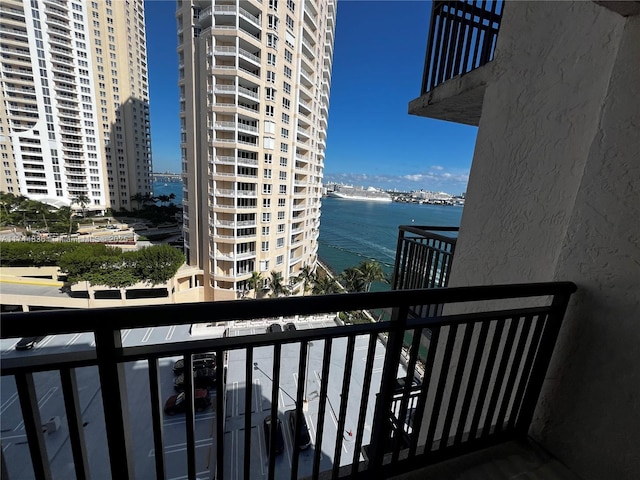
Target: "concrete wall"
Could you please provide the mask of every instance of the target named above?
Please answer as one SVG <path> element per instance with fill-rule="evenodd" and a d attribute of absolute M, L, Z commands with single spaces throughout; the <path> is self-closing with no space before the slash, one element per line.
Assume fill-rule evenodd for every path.
<path fill-rule="evenodd" d="M 640 68 L 640 18 L 625 18 L 592 2 L 507 2 L 497 47 L 493 78 L 487 86 L 450 286 L 557 280 L 576 281 L 580 290 L 573 299 L 540 401 L 531 434 L 584 479 L 613 478 L 639 478 L 640 410 L 640 235 L 637 221 L 640 217 Z"/>

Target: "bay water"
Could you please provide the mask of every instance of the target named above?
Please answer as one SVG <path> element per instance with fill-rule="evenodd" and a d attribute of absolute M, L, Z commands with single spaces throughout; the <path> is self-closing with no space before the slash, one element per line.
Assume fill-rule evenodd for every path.
<path fill-rule="evenodd" d="M 326 197 L 322 199 L 318 253 L 323 263 L 338 274 L 348 267 L 355 266 L 364 260 L 374 259 L 380 263 L 388 276 L 392 275 L 398 236 L 399 225 L 434 226 L 459 226 L 463 208 L 455 206 L 443 206 L 422 204 L 412 204 L 391 202 L 385 203 L 350 200 Z M 180 204 L 182 200 L 182 183 L 178 182 L 154 182 L 153 187 L 154 195 L 168 195 L 173 192 L 176 196 L 174 203 Z M 374 291 L 388 290 L 388 285 L 380 283 L 373 286 Z"/>

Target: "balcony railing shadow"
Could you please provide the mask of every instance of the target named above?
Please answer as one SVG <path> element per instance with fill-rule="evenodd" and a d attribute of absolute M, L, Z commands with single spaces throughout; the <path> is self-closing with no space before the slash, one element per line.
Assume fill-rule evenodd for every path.
<path fill-rule="evenodd" d="M 46 354 L 3 358 L 2 376 L 14 376 L 35 478 L 51 478 L 57 467 L 47 451 L 34 377 L 38 371 L 60 375 L 68 434 L 77 478 L 88 478 L 91 473 L 86 450 L 103 448 L 108 452 L 112 478 L 133 479 L 141 454 L 131 441 L 131 418 L 140 407 L 150 412 L 155 455 L 152 461 L 156 479 L 167 475 L 165 427 L 161 394 L 161 366 L 169 357 L 184 356 L 186 372 L 193 370 L 193 353 L 215 352 L 218 359 L 215 387 L 211 389 L 214 414 L 210 436 L 214 439 L 208 475 L 228 479 L 232 470 L 243 472 L 244 478 L 252 478 L 251 461 L 254 435 L 245 435 L 237 457 L 230 457 L 224 439 L 229 428 L 227 395 L 245 395 L 243 431 L 250 432 L 256 420 L 250 404 L 254 389 L 256 355 L 266 348 L 272 360 L 270 396 L 260 390 L 270 403 L 270 416 L 280 415 L 278 396 L 289 375 L 295 375 L 297 386 L 290 394 L 297 416 L 304 412 L 310 346 L 321 351 L 317 403 L 313 411 L 313 458 L 310 477 L 383 478 L 526 434 L 569 297 L 576 287 L 570 282 L 537 284 L 401 290 L 386 292 L 207 303 L 14 313 L 1 317 L 1 338 L 89 332 L 95 336 L 95 349 L 64 353 L 48 347 Z M 284 317 L 390 307 L 393 313 L 391 321 L 261 334 L 128 346 L 123 346 L 123 330 Z M 102 445 L 86 444 L 100 439 L 85 437 L 76 370 L 86 366 L 97 366 L 106 437 Z M 185 450 L 187 478 L 199 476 L 196 459 L 196 419 L 193 378 L 186 374 Z M 125 365 L 138 361 L 147 370 L 148 394 L 140 405 L 129 402 Z M 299 469 L 301 451 L 291 450 L 291 479 L 310 474 Z M 407 369 L 400 367 L 404 338 L 410 332 L 412 340 Z M 442 305 L 437 315 L 420 315 L 419 305 Z M 271 452 L 266 472 L 269 478 L 276 478 L 275 455 Z M 282 351 L 291 348 L 298 354 L 283 360 Z M 294 445 L 300 441 L 300 431 L 291 437 Z M 415 374 L 417 364 L 422 364 L 421 374 Z M 327 456 L 333 466 L 326 472 Z"/>

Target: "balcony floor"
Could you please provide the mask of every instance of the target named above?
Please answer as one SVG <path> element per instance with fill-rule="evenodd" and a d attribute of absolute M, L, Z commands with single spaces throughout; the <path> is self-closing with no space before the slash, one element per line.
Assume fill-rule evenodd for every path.
<path fill-rule="evenodd" d="M 391 478 L 397 480 L 516 480 L 581 480 L 578 476 L 573 473 L 565 466 L 533 442 L 519 441 L 511 441 L 470 454 L 465 455 L 399 476 Z"/>

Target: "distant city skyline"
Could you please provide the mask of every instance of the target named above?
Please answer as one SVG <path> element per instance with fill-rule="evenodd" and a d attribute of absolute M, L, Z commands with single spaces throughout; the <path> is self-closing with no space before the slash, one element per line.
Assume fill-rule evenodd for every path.
<path fill-rule="evenodd" d="M 406 191 L 423 189 L 458 194 L 466 190 L 475 141 L 477 128 L 463 125 L 412 116 L 407 113 L 408 102 L 419 96 L 426 47 L 431 1 L 343 1 L 338 2 L 326 156 L 323 181 L 345 183 Z M 177 70 L 175 2 L 158 0 L 145 0 L 149 59 L 153 167 L 156 172 L 180 172 L 179 132 Z"/>

